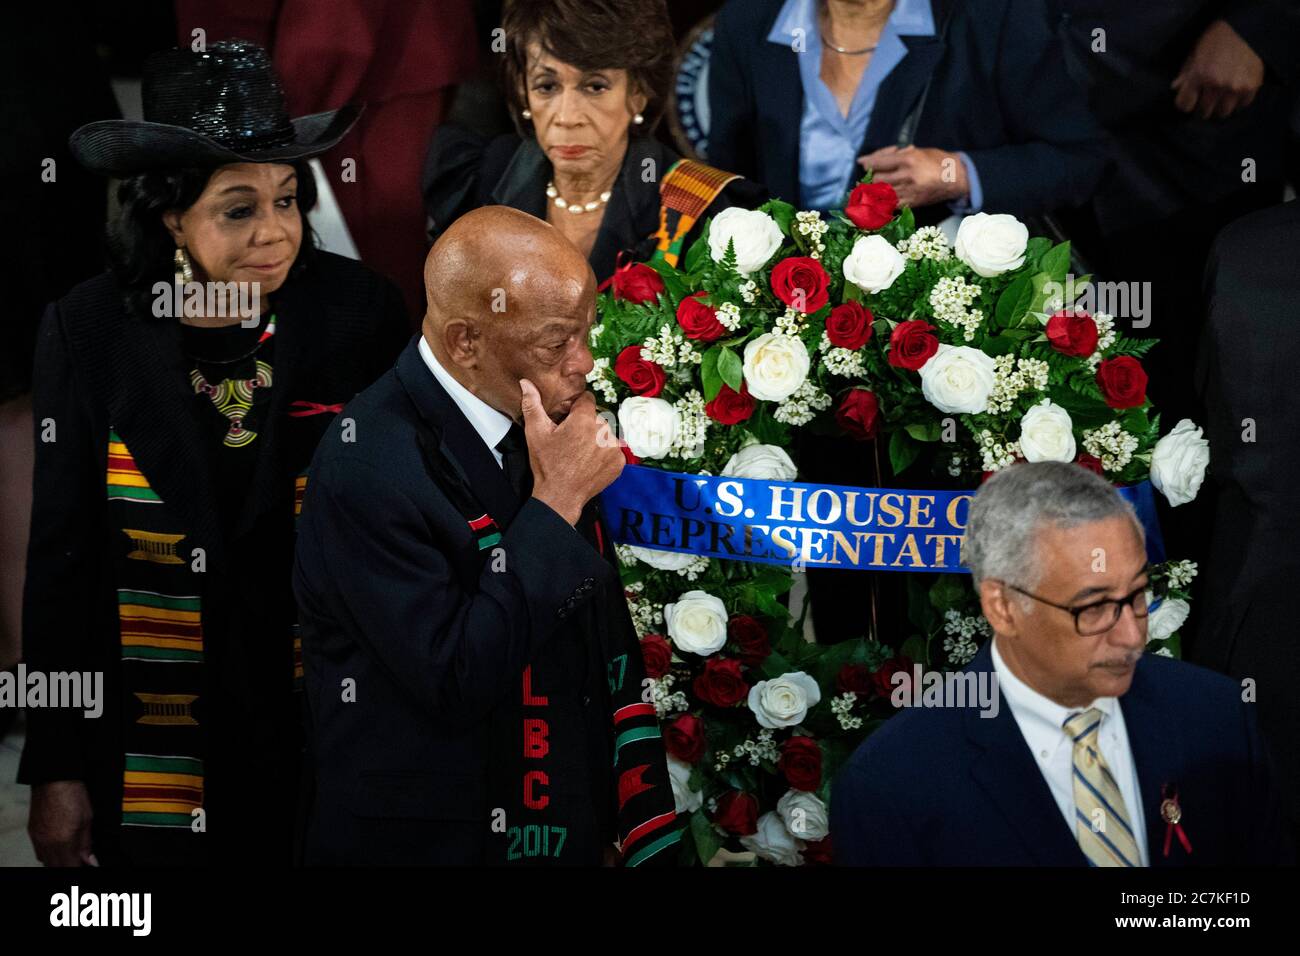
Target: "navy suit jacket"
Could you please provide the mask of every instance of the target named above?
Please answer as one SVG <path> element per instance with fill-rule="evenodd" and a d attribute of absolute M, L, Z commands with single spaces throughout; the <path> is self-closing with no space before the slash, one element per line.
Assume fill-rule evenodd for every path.
<path fill-rule="evenodd" d="M 310 472 L 299 531 L 294 581 L 299 604 L 316 794 L 307 828 L 307 864 L 471 864 L 484 862 L 490 844 L 489 763 L 493 758 L 489 722 L 494 710 L 517 692 L 524 669 L 570 617 L 576 621 L 606 586 L 619 587 L 613 567 L 565 520 L 536 498 L 520 503 L 486 445 L 426 366 L 414 338 L 390 371 L 344 408 L 320 444 Z M 466 488 L 503 530 L 504 568 L 488 561 L 454 496 Z M 436 445 L 442 473 L 432 475 L 424 445 Z M 355 700 L 343 700 L 344 680 L 354 680 Z"/>
<path fill-rule="evenodd" d="M 832 794 L 831 835 L 836 861 L 842 865 L 928 866 L 949 865 L 988 866 L 1087 865 L 1072 828 L 1067 825 L 1003 696 L 996 717 L 982 718 L 978 708 L 909 708 L 889 720 L 862 745 L 835 778 Z M 1139 662 L 1129 691 L 1120 700 L 1138 778 L 1151 866 L 1294 863 L 1289 833 L 1284 828 L 1253 706 L 1242 702 L 1240 685 L 1219 674 L 1179 661 L 1147 654 Z M 1162 786 L 1176 786 L 1183 815 L 1181 824 L 1193 850 L 1188 854 L 1175 834 L 1166 857 L 1164 849 L 1167 825 L 1161 817 Z M 986 644 L 966 670 L 992 673 L 991 651 Z"/>
<path fill-rule="evenodd" d="M 882 83 L 859 155 L 897 143 L 901 126 L 932 80 L 913 140 L 916 146 L 965 151 L 976 166 L 983 191 L 983 211 L 1028 216 L 1082 203 L 1090 196 L 1105 167 L 1108 153 L 1102 131 L 1087 109 L 1085 93 L 1068 72 L 1045 0 L 962 0 L 953 13 L 947 37 L 902 37 L 909 51 Z M 785 0 L 730 0 L 717 16 L 709 67 L 709 162 L 764 183 L 773 195 L 799 205 L 799 135 L 804 99 L 796 51 L 766 40 Z M 946 7 L 957 0 L 931 0 L 937 35 Z M 934 222 L 949 215 L 945 204 L 917 217 Z M 863 170 L 856 166 L 844 189 L 861 178 Z"/>

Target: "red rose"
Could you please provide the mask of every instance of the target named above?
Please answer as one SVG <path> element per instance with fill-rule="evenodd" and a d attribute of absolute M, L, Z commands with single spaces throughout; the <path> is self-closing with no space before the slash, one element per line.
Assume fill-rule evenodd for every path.
<path fill-rule="evenodd" d="M 620 449 L 624 455 L 626 463 L 634 465 L 639 464 L 640 458 L 633 453 L 626 443 L 620 443 Z"/>
<path fill-rule="evenodd" d="M 935 327 L 921 320 L 911 320 L 902 322 L 895 327 L 891 335 L 888 356 L 889 365 L 914 371 L 918 370 L 938 351 L 939 339 L 933 334 Z"/>
<path fill-rule="evenodd" d="M 778 768 L 794 790 L 815 791 L 821 784 L 823 758 L 821 748 L 813 738 L 805 736 L 792 736 L 781 746 L 781 755 L 777 763 Z"/>
<path fill-rule="evenodd" d="M 874 688 L 872 673 L 865 664 L 844 664 L 836 678 L 836 688 L 839 693 L 853 693 L 861 697 L 869 696 Z"/>
<path fill-rule="evenodd" d="M 855 302 L 847 302 L 833 308 L 826 322 L 826 332 L 831 345 L 852 350 L 860 349 L 871 337 L 874 317 L 870 310 Z"/>
<path fill-rule="evenodd" d="M 808 257 L 791 257 L 781 261 L 773 268 L 770 279 L 773 291 L 777 298 L 787 305 L 796 307 L 799 311 L 810 314 L 816 312 L 828 302 L 829 277 L 818 261 Z"/>
<path fill-rule="evenodd" d="M 856 440 L 867 440 L 875 437 L 879 418 L 879 406 L 877 398 L 871 391 L 856 387 L 845 394 L 835 412 L 835 419 L 843 431 Z"/>
<path fill-rule="evenodd" d="M 1080 357 L 1086 357 L 1092 354 L 1096 347 L 1098 339 L 1098 331 L 1095 321 L 1085 312 L 1062 311 L 1054 314 L 1049 320 L 1046 326 L 1046 335 L 1053 348 L 1064 355 Z"/>
<path fill-rule="evenodd" d="M 718 798 L 716 812 L 712 821 L 728 832 L 737 836 L 747 836 L 756 832 L 759 807 L 758 799 L 751 794 L 741 791 L 731 791 Z"/>
<path fill-rule="evenodd" d="M 833 851 L 830 836 L 818 841 L 807 843 L 803 852 L 802 857 L 806 864 L 819 865 L 831 865 L 833 861 Z"/>
<path fill-rule="evenodd" d="M 662 368 L 656 363 L 641 358 L 641 346 L 631 345 L 622 350 L 615 360 L 614 372 L 635 394 L 650 397 L 658 396 L 665 384 L 665 374 Z"/>
<path fill-rule="evenodd" d="M 901 672 L 911 674 L 913 663 L 907 656 L 898 655 L 885 661 L 877 671 L 872 675 L 876 690 L 881 697 L 889 698 L 895 688 L 891 680 L 894 673 Z"/>
<path fill-rule="evenodd" d="M 672 650 L 671 646 L 663 636 L 656 634 L 649 634 L 641 639 L 640 643 L 646 675 L 657 680 L 670 670 Z"/>
<path fill-rule="evenodd" d="M 697 763 L 704 754 L 706 742 L 704 730 L 704 722 L 699 718 L 687 712 L 679 716 L 668 725 L 664 734 L 664 742 L 666 750 L 675 757 L 689 764 Z"/>
<path fill-rule="evenodd" d="M 677 309 L 676 316 L 679 324 L 688 338 L 706 342 L 711 342 L 723 336 L 727 330 L 716 317 L 716 311 L 700 300 L 708 294 L 701 290 L 681 300 Z"/>
<path fill-rule="evenodd" d="M 662 279 L 654 269 L 642 263 L 631 263 L 616 270 L 611 279 L 612 292 L 615 298 L 636 303 L 653 303 L 665 288 Z"/>
<path fill-rule="evenodd" d="M 694 693 L 702 701 L 720 707 L 730 707 L 747 698 L 750 689 L 743 677 L 740 660 L 719 658 L 707 659 L 703 672 L 693 682 Z"/>
<path fill-rule="evenodd" d="M 1148 377 L 1139 362 L 1133 356 L 1118 356 L 1101 362 L 1096 371 L 1096 380 L 1108 405 L 1115 410 L 1140 406 L 1144 403 Z"/>
<path fill-rule="evenodd" d="M 892 220 L 898 205 L 898 198 L 894 189 L 889 183 L 874 183 L 860 184 L 851 191 L 845 210 L 846 217 L 862 230 L 874 230 L 882 227 Z"/>
<path fill-rule="evenodd" d="M 1075 463 L 1101 476 L 1104 470 L 1100 459 L 1092 455 L 1085 452 L 1086 453 L 1079 453 Z"/>
<path fill-rule="evenodd" d="M 748 392 L 747 384 L 742 380 L 740 393 L 736 392 L 724 383 L 716 396 L 705 405 L 705 412 L 711 418 L 725 425 L 734 425 L 747 420 L 752 416 L 756 406 L 756 401 Z"/>
<path fill-rule="evenodd" d="M 755 666 L 763 662 L 771 652 L 770 639 L 765 627 L 759 621 L 748 615 L 735 615 L 728 621 L 728 636 L 737 648 L 737 655 L 742 662 L 750 666 Z"/>

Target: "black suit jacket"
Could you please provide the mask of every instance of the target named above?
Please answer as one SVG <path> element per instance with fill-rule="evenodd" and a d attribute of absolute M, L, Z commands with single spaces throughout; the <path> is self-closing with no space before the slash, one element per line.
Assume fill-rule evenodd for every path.
<path fill-rule="evenodd" d="M 415 338 L 392 370 L 347 407 L 322 442 L 312 467 L 299 535 L 294 585 L 300 605 L 317 795 L 308 830 L 308 863 L 486 863 L 491 838 L 490 763 L 513 758 L 493 751 L 490 729 L 494 712 L 517 696 L 524 667 L 566 627 L 619 587 L 616 570 L 565 520 L 535 498 L 520 504 L 491 452 L 421 359 Z M 484 557 L 458 500 L 467 488 L 503 530 L 504 570 Z M 431 474 L 420 435 L 441 464 Z M 342 700 L 344 681 L 355 682 L 355 703 Z M 354 441 L 342 431 L 351 421 Z"/>
<path fill-rule="evenodd" d="M 1300 736 L 1300 707 L 1294 690 L 1300 678 L 1300 659 L 1294 638 L 1294 593 L 1300 578 L 1300 448 L 1300 405 L 1292 398 L 1300 355 L 1300 274 L 1296 268 L 1296 250 L 1300 242 L 1300 202 L 1293 201 L 1239 219 L 1222 231 L 1212 250 L 1206 277 L 1207 320 L 1198 365 L 1198 388 L 1206 408 L 1205 433 L 1211 449 L 1210 469 L 1202 495 L 1214 495 L 1212 543 L 1202 574 L 1206 585 L 1193 613 L 1204 616 L 1194 651 L 1197 661 L 1240 678 L 1251 677 L 1258 682 L 1261 723 L 1274 749 L 1293 824 L 1300 819 L 1300 763 L 1295 742 Z"/>
<path fill-rule="evenodd" d="M 836 777 L 832 792 L 831 833 L 837 862 L 843 865 L 922 866 L 1083 866 L 1087 862 L 1050 791 L 1003 696 L 996 718 L 981 718 L 978 707 L 911 708 L 890 719 L 863 744 Z M 1293 862 L 1293 850 L 1282 823 L 1252 705 L 1242 704 L 1240 687 L 1224 677 L 1183 662 L 1148 655 L 1139 662 L 1130 690 L 1120 700 L 1138 778 L 1151 867 Z M 1174 837 L 1168 856 L 1164 854 L 1166 823 L 1161 819 L 1162 785 L 1176 785 L 1191 854 Z M 990 647 L 984 646 L 966 672 L 992 673 Z"/>
<path fill-rule="evenodd" d="M 896 144 L 905 119 L 931 83 L 913 140 L 916 146 L 966 151 L 977 168 L 983 192 L 983 211 L 1027 216 L 1081 203 L 1089 196 L 1104 168 L 1106 153 L 1100 130 L 1086 108 L 1083 92 L 1067 72 L 1042 0 L 963 0 L 954 9 L 946 41 L 937 37 L 903 37 L 909 52 L 882 83 L 859 155 Z M 796 51 L 766 40 L 785 0 L 731 0 L 717 16 L 709 70 L 710 100 L 709 162 L 763 181 L 774 196 L 799 204 L 799 135 L 804 99 Z M 932 0 L 936 34 L 952 0 Z M 946 205 L 922 212 L 923 221 L 937 221 L 949 214 Z M 863 170 L 856 166 L 844 189 L 861 178 Z"/>

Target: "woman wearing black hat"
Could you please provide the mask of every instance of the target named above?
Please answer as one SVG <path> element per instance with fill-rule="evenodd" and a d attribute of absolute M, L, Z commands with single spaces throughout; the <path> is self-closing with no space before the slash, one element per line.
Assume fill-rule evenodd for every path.
<path fill-rule="evenodd" d="M 72 135 L 72 151 L 89 169 L 120 177 L 118 218 L 109 231 L 112 271 L 82 284 L 48 308 L 39 333 L 35 370 L 36 478 L 24 613 L 27 672 L 82 674 L 83 698 L 73 707 L 31 707 L 19 781 L 33 786 L 30 831 L 39 859 L 51 865 L 148 865 L 292 861 L 302 789 L 299 678 L 291 579 L 295 516 L 312 454 L 333 414 L 390 366 L 409 334 L 397 288 L 359 263 L 313 249 L 305 217 L 316 197 L 308 159 L 335 145 L 357 118 L 355 107 L 290 121 L 265 51 L 242 40 L 211 44 L 206 53 L 172 50 L 146 64 L 143 92 L 145 122 L 93 122 Z"/>

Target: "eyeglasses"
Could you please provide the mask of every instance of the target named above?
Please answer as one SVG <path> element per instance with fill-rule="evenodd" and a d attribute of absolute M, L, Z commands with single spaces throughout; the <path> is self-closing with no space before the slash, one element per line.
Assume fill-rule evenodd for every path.
<path fill-rule="evenodd" d="M 1058 604 L 1013 585 L 1005 584 L 1008 588 L 1052 607 L 1068 612 L 1073 616 L 1076 632 L 1081 636 L 1095 636 L 1109 630 L 1118 622 L 1124 606 L 1128 605 L 1137 619 L 1147 618 L 1149 611 L 1146 595 L 1149 585 L 1145 584 L 1124 597 L 1116 599 L 1106 599 L 1078 607 Z"/>

